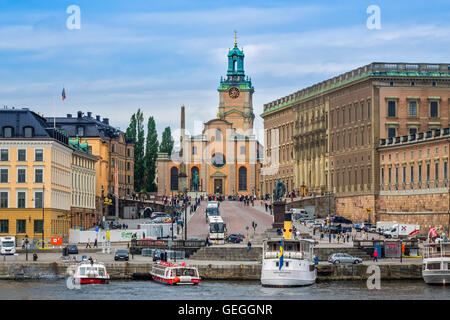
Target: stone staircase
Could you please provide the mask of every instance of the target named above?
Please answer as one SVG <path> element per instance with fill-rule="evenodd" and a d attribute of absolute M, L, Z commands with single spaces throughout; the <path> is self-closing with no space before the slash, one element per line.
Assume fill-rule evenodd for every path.
<path fill-rule="evenodd" d="M 261 261 L 262 253 L 262 247 L 253 245 L 249 251 L 246 246 L 226 245 L 224 246 L 219 246 L 203 247 L 195 252 L 194 254 L 189 257 L 190 260 L 213 261 Z"/>

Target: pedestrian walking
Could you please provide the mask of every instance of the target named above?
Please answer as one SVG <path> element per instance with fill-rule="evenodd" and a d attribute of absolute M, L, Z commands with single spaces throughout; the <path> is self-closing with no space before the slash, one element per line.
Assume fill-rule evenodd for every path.
<path fill-rule="evenodd" d="M 25 239 L 22 239 L 22 243 L 21 241 L 22 245 L 22 249 L 26 248 L 25 247 Z"/>
<path fill-rule="evenodd" d="M 268 205 L 265 201 L 265 210 L 267 213 L 268 207 Z"/>
<path fill-rule="evenodd" d="M 373 261 L 376 262 L 378 261 L 378 254 L 377 250 L 374 250 L 373 255 Z"/>
<path fill-rule="evenodd" d="M 251 243 L 249 240 L 247 247 L 248 245 L 248 250 L 252 249 L 251 248 Z"/>
<path fill-rule="evenodd" d="M 90 238 L 88 238 L 88 241 L 86 245 L 86 248 L 89 248 L 87 247 L 91 248 L 90 242 Z"/>
<path fill-rule="evenodd" d="M 94 248 L 98 248 L 98 244 L 97 237 L 94 242 Z"/>
<path fill-rule="evenodd" d="M 329 243 L 331 243 L 331 233 L 329 233 L 328 238 L 329 239 Z"/>
<path fill-rule="evenodd" d="M 347 239 L 347 243 L 349 243 L 350 236 L 347 232 L 347 237 L 346 235 Z"/>

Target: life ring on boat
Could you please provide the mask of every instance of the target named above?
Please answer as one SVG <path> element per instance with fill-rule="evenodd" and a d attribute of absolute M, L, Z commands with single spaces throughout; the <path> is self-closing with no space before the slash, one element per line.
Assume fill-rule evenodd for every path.
<path fill-rule="evenodd" d="M 177 276 L 176 276 L 173 281 L 173 282 L 177 283 L 180 282 L 180 278 Z"/>

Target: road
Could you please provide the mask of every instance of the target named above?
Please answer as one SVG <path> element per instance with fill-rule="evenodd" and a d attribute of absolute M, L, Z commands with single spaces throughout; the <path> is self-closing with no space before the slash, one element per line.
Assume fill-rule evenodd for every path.
<path fill-rule="evenodd" d="M 256 222 L 257 226 L 255 230 L 256 233 L 262 233 L 272 227 L 273 217 L 254 207 L 250 206 L 245 206 L 241 201 L 224 201 L 220 203 L 220 214 L 227 226 L 227 234 L 237 233 L 241 233 L 247 236 L 247 233 L 253 233 L 252 221 Z M 198 209 L 188 220 L 188 238 L 200 238 L 205 239 L 208 234 L 208 226 L 205 217 L 205 211 L 207 202 L 203 201 Z M 249 231 L 245 230 L 248 225 Z"/>

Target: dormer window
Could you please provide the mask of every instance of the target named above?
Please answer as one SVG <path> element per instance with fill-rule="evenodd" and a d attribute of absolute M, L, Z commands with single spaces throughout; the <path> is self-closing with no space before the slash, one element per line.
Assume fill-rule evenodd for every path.
<path fill-rule="evenodd" d="M 13 135 L 13 128 L 11 127 L 3 127 L 3 137 L 6 138 L 11 138 Z"/>
<path fill-rule="evenodd" d="M 80 137 L 86 136 L 85 135 L 84 127 L 82 126 L 78 126 L 77 129 L 77 135 Z"/>
<path fill-rule="evenodd" d="M 34 136 L 34 128 L 32 127 L 24 127 L 24 137 L 26 138 L 30 138 Z"/>

